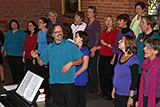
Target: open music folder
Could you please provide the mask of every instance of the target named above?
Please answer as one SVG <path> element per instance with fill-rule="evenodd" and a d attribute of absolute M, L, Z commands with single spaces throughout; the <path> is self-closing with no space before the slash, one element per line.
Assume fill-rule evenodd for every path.
<path fill-rule="evenodd" d="M 25 76 L 21 82 L 17 87 L 15 90 L 7 91 L 7 100 L 12 103 L 14 103 L 11 105 L 15 105 L 13 107 L 16 105 L 16 107 L 32 107 L 30 106 L 36 104 L 36 100 L 37 100 L 39 94 L 38 91 L 44 79 L 41 77 L 37 75 L 30 71 L 27 71 L 27 72 Z M 10 86 L 9 88 L 11 88 Z"/>
<path fill-rule="evenodd" d="M 39 89 L 39 88 L 41 85 L 44 79 L 41 77 L 37 75 L 30 71 L 28 71 L 23 79 L 21 83 L 18 87 L 16 91 L 17 93 L 28 101 L 32 102 L 37 93 L 37 92 Z"/>

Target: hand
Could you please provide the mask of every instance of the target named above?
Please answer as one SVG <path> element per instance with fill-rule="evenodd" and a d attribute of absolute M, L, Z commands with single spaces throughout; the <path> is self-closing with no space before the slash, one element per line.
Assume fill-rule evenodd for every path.
<path fill-rule="evenodd" d="M 35 63 L 35 59 L 34 58 L 32 62 L 33 64 L 33 65 L 37 64 Z"/>
<path fill-rule="evenodd" d="M 7 56 L 7 51 L 4 51 L 4 56 Z"/>
<path fill-rule="evenodd" d="M 135 106 L 136 107 L 138 107 L 138 101 L 136 101 Z"/>
<path fill-rule="evenodd" d="M 114 99 L 115 99 L 115 88 L 112 89 L 111 97 Z"/>
<path fill-rule="evenodd" d="M 77 75 L 75 73 L 75 78 L 73 79 L 76 79 Z"/>
<path fill-rule="evenodd" d="M 1 50 L 1 54 L 3 55 L 3 50 Z"/>
<path fill-rule="evenodd" d="M 68 62 L 67 64 L 63 66 L 61 72 L 66 73 L 67 73 L 73 64 L 72 62 Z"/>
<path fill-rule="evenodd" d="M 127 103 L 127 107 L 133 106 L 133 98 L 129 98 Z"/>
<path fill-rule="evenodd" d="M 110 63 L 112 66 L 114 63 L 114 59 L 112 57 L 112 61 L 111 59 Z"/>
<path fill-rule="evenodd" d="M 23 56 L 22 61 L 24 64 L 25 62 L 25 58 Z"/>
<path fill-rule="evenodd" d="M 89 50 L 92 52 L 95 52 L 96 51 L 96 47 L 95 46 Z"/>
<path fill-rule="evenodd" d="M 92 57 L 96 56 L 95 55 L 95 52 L 91 52 L 90 55 Z"/>
<path fill-rule="evenodd" d="M 107 44 L 108 47 L 111 48 L 112 48 L 111 44 Z"/>
<path fill-rule="evenodd" d="M 38 57 L 37 50 L 32 50 L 30 53 L 33 58 L 37 58 Z"/>

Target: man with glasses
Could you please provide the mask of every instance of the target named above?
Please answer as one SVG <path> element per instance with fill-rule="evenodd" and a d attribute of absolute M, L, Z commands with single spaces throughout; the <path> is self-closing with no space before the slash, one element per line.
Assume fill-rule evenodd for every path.
<path fill-rule="evenodd" d="M 66 107 L 76 107 L 75 102 L 76 104 L 75 97 L 74 81 L 75 75 L 75 65 L 80 65 L 83 61 L 82 57 L 83 55 L 74 43 L 70 42 L 67 40 L 63 39 L 63 27 L 59 24 L 54 24 L 50 26 L 47 33 L 47 40 L 49 44 L 44 50 L 41 55 L 40 58 L 35 50 L 31 52 L 32 57 L 36 58 L 38 63 L 40 66 L 45 65 L 49 62 L 49 66 L 50 80 L 51 89 L 53 101 L 58 107 L 62 107 L 63 105 L 63 99 Z M 64 100 L 63 98 L 64 96 Z"/>

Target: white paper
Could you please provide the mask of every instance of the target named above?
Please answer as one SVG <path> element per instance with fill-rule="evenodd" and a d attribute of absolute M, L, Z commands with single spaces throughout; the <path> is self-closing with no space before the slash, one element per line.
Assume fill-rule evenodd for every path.
<path fill-rule="evenodd" d="M 1 102 L 0 103 L 0 107 L 5 107 Z"/>
<path fill-rule="evenodd" d="M 38 90 L 44 79 L 41 77 L 37 75 L 30 71 L 28 71 L 23 79 L 21 83 L 16 91 L 19 95 L 23 97 L 28 101 L 32 102 L 37 93 Z"/>
<path fill-rule="evenodd" d="M 9 91 L 13 90 L 17 88 L 18 84 L 13 85 L 3 86 L 7 91 Z"/>

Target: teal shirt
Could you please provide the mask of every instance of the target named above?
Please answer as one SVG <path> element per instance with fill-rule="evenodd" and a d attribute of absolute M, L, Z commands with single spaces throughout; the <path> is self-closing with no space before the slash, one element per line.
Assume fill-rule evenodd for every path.
<path fill-rule="evenodd" d="M 49 68 L 50 80 L 50 84 L 56 84 L 54 83 L 65 84 L 74 83 L 75 73 L 75 66 L 72 66 L 68 72 L 64 74 L 64 73 L 61 72 L 63 66 L 69 62 L 72 61 L 76 60 L 81 57 L 83 57 L 83 55 L 76 45 L 73 43 L 67 40 L 63 39 L 61 43 L 58 45 L 54 42 L 49 44 L 44 50 L 40 56 L 40 57 L 44 63 L 46 65 L 49 61 Z"/>
<path fill-rule="evenodd" d="M 7 55 L 16 56 L 22 56 L 23 54 L 23 47 L 26 35 L 25 32 L 20 29 L 18 29 L 18 32 L 17 30 L 14 34 L 12 30 L 8 30 L 5 37 L 4 46 L 4 51 L 7 51 Z"/>
<path fill-rule="evenodd" d="M 145 60 L 144 55 L 144 53 L 143 49 L 145 45 L 145 43 L 144 45 L 145 41 L 140 42 L 140 40 L 141 36 L 145 33 L 140 33 L 137 39 L 137 45 L 138 47 L 137 52 L 137 56 L 139 60 L 140 65 L 139 66 L 139 74 L 142 74 L 142 67 L 141 69 L 143 61 Z M 152 36 L 150 37 L 154 37 L 160 39 L 160 38 L 157 33 L 154 32 Z"/>
<path fill-rule="evenodd" d="M 41 54 L 44 49 L 46 48 L 47 44 L 47 40 L 46 35 L 48 31 L 48 28 L 43 34 L 41 30 L 40 30 L 37 35 L 38 51 L 37 49 L 39 55 L 40 54 Z"/>

